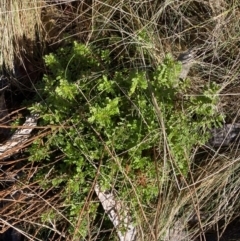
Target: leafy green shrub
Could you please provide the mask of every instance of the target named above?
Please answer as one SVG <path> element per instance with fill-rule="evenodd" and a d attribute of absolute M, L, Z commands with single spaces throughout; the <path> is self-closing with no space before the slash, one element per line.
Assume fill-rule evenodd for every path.
<path fill-rule="evenodd" d="M 167 139 L 173 158 L 178 170 L 184 175 L 186 176 L 189 170 L 192 151 L 195 146 L 205 144 L 209 138 L 209 130 L 214 126 L 220 126 L 223 120 L 223 116 L 219 114 L 216 107 L 218 102 L 218 94 L 219 88 L 215 83 L 211 83 L 209 86 L 205 86 L 202 93 L 198 95 L 187 95 L 191 84 L 189 80 L 179 81 L 178 76 L 181 69 L 181 64 L 174 61 L 170 55 L 167 55 L 161 67 L 160 65 L 153 75 L 155 91 L 155 95 L 158 101 L 164 123 Z"/>
<path fill-rule="evenodd" d="M 184 97 L 190 86 L 189 80 L 179 81 L 178 77 L 181 70 L 181 64 L 173 60 L 171 56 L 167 55 L 163 63 L 154 71 L 121 69 L 113 72 L 110 68 L 110 59 L 108 50 L 97 50 L 75 42 L 70 46 L 59 49 L 56 53 L 47 55 L 45 61 L 49 71 L 44 77 L 39 90 L 42 101 L 30 108 L 41 115 L 40 125 L 52 125 L 50 134 L 41 140 L 36 140 L 30 149 L 30 160 L 35 161 L 51 162 L 58 156 L 63 156 L 61 160 L 54 164 L 54 176 L 48 180 L 48 185 L 58 186 L 65 185 L 65 202 L 69 207 L 69 213 L 70 221 L 74 224 L 87 196 L 91 189 L 91 185 L 99 168 L 98 180 L 104 188 L 109 189 L 113 186 L 125 197 L 130 196 L 132 205 L 137 203 L 131 192 L 133 185 L 143 204 L 147 205 L 158 195 L 157 174 L 156 166 L 162 167 L 165 142 L 169 147 L 168 160 L 174 163 L 173 167 L 175 172 L 187 175 L 191 160 L 191 152 L 195 146 L 206 142 L 208 138 L 206 130 L 212 126 L 220 123 L 221 119 L 216 112 L 217 94 L 218 89 L 216 85 L 210 86 L 200 96 Z M 88 211 L 94 216 L 95 207 Z M 153 97 L 157 102 L 157 107 L 153 104 Z M 157 158 L 152 154 L 158 152 Z M 160 119 L 165 125 L 159 124 Z M 158 106 L 160 113 L 155 110 Z M 204 134 L 199 135 L 199 131 Z"/>

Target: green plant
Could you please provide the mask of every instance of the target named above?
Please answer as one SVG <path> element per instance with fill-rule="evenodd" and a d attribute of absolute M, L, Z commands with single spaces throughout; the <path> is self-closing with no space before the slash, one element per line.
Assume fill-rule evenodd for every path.
<path fill-rule="evenodd" d="M 109 189 L 113 186 L 125 197 L 130 196 L 132 205 L 139 205 L 131 191 L 133 187 L 144 205 L 150 204 L 157 196 L 159 191 L 156 184 L 159 174 L 156 169 L 156 165 L 161 169 L 163 159 L 160 154 L 164 152 L 164 147 L 158 144 L 166 141 L 169 146 L 169 161 L 173 162 L 174 171 L 187 176 L 191 162 L 191 152 L 195 146 L 206 142 L 208 137 L 206 129 L 220 123 L 221 119 L 216 111 L 218 89 L 216 85 L 209 86 L 200 96 L 184 97 L 189 89 L 189 80 L 179 81 L 178 77 L 182 66 L 168 54 L 160 66 L 154 71 L 121 69 L 113 71 L 110 68 L 110 58 L 108 50 L 97 51 L 93 48 L 74 42 L 71 46 L 59 49 L 56 53 L 45 56 L 45 62 L 50 71 L 43 78 L 41 97 L 45 100 L 32 106 L 31 110 L 37 112 L 41 115 L 40 125 L 52 125 L 51 133 L 40 141 L 34 142 L 29 150 L 31 160 L 51 163 L 60 153 L 63 158 L 54 164 L 55 175 L 52 179 L 52 185 L 65 185 L 64 199 L 69 208 L 66 214 L 75 226 L 80 211 L 84 208 L 84 201 L 91 190 L 91 186 L 96 175 L 98 172 L 98 180 L 104 188 Z M 156 106 L 152 104 L 152 96 L 156 98 L 158 106 L 161 112 L 161 118 L 164 123 L 164 130 L 159 124 L 159 115 L 156 111 Z M 88 212 L 94 217 L 96 209 Z M 153 152 L 158 152 L 158 158 L 153 157 Z M 199 131 L 206 134 L 199 136 Z M 60 181 L 56 179 L 61 176 Z M 167 140 L 163 140 L 166 135 Z M 86 225 L 83 221 L 82 225 Z"/>

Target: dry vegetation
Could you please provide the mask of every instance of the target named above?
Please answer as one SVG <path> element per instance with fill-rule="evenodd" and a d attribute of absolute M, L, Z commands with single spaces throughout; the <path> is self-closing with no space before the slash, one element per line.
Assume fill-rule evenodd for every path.
<path fill-rule="evenodd" d="M 192 1 L 188 0 L 176 1 L 133 1 L 129 0 L 119 1 L 108 0 L 104 1 L 87 0 L 81 1 L 68 1 L 18 0 L 2 0 L 0 4 L 1 40 L 1 64 L 6 66 L 2 69 L 10 74 L 12 83 L 11 91 L 6 94 L 8 107 L 13 111 L 12 118 L 16 118 L 16 113 L 24 114 L 24 111 L 17 111 L 19 107 L 19 99 L 31 99 L 35 91 L 35 84 L 40 81 L 45 69 L 42 59 L 43 55 L 65 45 L 67 41 L 72 39 L 88 44 L 94 44 L 98 46 L 108 46 L 114 61 L 113 66 L 123 66 L 129 68 L 140 68 L 147 65 L 154 67 L 160 63 L 168 51 L 176 57 L 181 52 L 191 47 L 197 50 L 197 62 L 190 71 L 190 77 L 193 95 L 198 93 L 204 83 L 217 82 L 221 87 L 218 110 L 226 116 L 226 122 L 230 123 L 239 122 L 240 84 L 239 75 L 240 7 L 238 1 L 233 0 L 205 1 Z M 193 150 L 191 172 L 188 177 L 173 176 L 172 180 L 165 183 L 156 181 L 160 191 L 158 199 L 147 208 L 141 207 L 137 210 L 139 235 L 137 240 L 162 240 L 169 227 L 173 225 L 180 215 L 182 223 L 186 222 L 186 229 L 193 214 L 195 221 L 184 240 L 193 240 L 203 231 L 215 229 L 219 236 L 231 222 L 239 217 L 240 202 L 239 179 L 240 162 L 238 144 L 223 150 L 215 150 L 205 146 Z M 9 226 L 14 226 L 23 233 L 31 240 L 44 240 L 40 237 L 47 237 L 52 229 L 52 240 L 75 240 L 67 233 L 71 222 L 64 217 L 64 209 L 61 198 L 61 189 L 57 190 L 50 188 L 44 191 L 32 177 L 48 167 L 50 176 L 52 163 L 45 166 L 40 163 L 31 163 L 27 162 L 28 155 L 23 152 L 6 160 L 1 160 L 2 166 L 0 176 L 1 188 L 0 195 L 1 199 L 0 220 L 3 233 Z M 86 212 L 91 203 L 97 203 L 97 197 L 90 192 L 84 207 L 79 214 L 79 220 L 89 220 L 85 228 L 89 230 L 85 240 L 105 240 L 103 232 L 105 227 L 96 232 L 96 226 L 101 227 L 101 219 L 93 222 Z M 47 210 L 54 212 L 54 218 L 46 217 L 44 222 L 42 217 Z M 35 137 L 47 135 L 49 129 L 41 129 Z M 114 233 L 108 230 L 109 240 L 116 240 Z M 145 180 L 138 175 L 140 185 L 144 185 Z M 138 45 L 138 51 L 133 52 L 133 43 Z M 122 55 L 130 57 L 122 59 Z M 145 59 L 146 53 L 149 58 Z"/>

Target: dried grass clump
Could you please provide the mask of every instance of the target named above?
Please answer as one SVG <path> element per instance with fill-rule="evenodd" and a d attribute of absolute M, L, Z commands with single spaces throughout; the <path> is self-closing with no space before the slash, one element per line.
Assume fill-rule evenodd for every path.
<path fill-rule="evenodd" d="M 13 70 L 14 74 L 18 74 L 14 72 L 16 67 L 15 65 L 23 64 L 25 56 L 32 56 L 33 52 L 34 45 L 36 41 L 36 33 L 38 33 L 40 29 L 39 27 L 41 14 L 41 9 L 43 5 L 43 1 L 31 1 L 23 0 L 25 1 L 11 0 L 3 0 L 0 5 L 0 9 L 1 35 L 1 59 L 0 66 L 5 65 L 9 70 Z"/>

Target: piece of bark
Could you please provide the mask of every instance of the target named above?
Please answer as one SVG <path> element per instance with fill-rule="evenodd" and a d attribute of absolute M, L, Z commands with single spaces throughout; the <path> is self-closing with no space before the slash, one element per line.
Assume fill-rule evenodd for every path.
<path fill-rule="evenodd" d="M 23 148 L 25 143 L 28 139 L 29 138 L 32 131 L 37 125 L 37 121 L 39 117 L 39 115 L 37 114 L 32 114 L 31 116 L 27 117 L 25 123 L 23 124 L 24 128 L 18 129 L 5 143 L 0 145 L 0 160 L 10 156 L 14 154 Z"/>
<path fill-rule="evenodd" d="M 95 191 L 106 213 L 113 224 L 117 232 L 120 241 L 135 241 L 136 239 L 137 231 L 136 233 L 136 228 L 133 224 L 132 219 L 129 208 L 125 203 L 117 199 L 113 193 L 114 192 L 102 191 L 101 192 L 101 188 L 99 184 L 95 184 Z"/>

